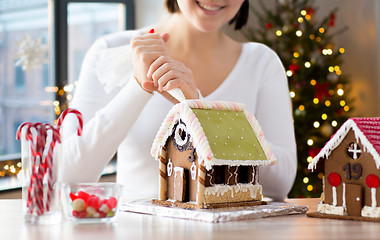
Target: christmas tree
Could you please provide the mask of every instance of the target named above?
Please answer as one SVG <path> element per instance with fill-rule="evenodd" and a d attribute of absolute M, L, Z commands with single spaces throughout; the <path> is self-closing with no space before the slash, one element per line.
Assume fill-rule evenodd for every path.
<path fill-rule="evenodd" d="M 277 2 L 274 9 L 269 9 L 260 1 L 260 9 L 250 8 L 259 21 L 259 27 L 248 29 L 246 36 L 249 40 L 263 43 L 272 48 L 279 56 L 286 70 L 293 107 L 293 114 L 297 146 L 298 161 L 297 178 L 288 197 L 319 197 L 322 191 L 323 166 L 311 173 L 307 168 L 312 159 L 337 130 L 347 119 L 352 108 L 352 101 L 346 97 L 349 90 L 347 78 L 342 73 L 341 67 L 342 61 L 342 55 L 346 50 L 342 47 L 336 47 L 332 39 L 338 34 L 342 33 L 346 28 L 335 30 L 335 22 L 337 9 L 333 9 L 330 13 L 321 20 L 316 19 L 316 10 L 311 0 L 284 0 Z"/>

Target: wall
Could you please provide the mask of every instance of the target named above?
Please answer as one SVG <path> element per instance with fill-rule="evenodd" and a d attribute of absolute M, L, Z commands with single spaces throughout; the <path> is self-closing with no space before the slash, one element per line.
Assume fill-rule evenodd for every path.
<path fill-rule="evenodd" d="M 154 24 L 165 17 L 166 11 L 164 5 L 164 0 L 137 0 L 139 1 L 135 1 L 136 15 L 136 27 L 139 28 L 146 27 Z"/>
<path fill-rule="evenodd" d="M 380 97 L 378 93 L 380 92 L 380 1 L 374 0 L 317 0 L 315 3 L 317 17 L 324 18 L 333 8 L 338 7 L 336 22 L 336 29 L 345 26 L 349 26 L 348 30 L 335 38 L 335 45 L 344 47 L 346 51 L 343 59 L 344 63 L 341 67 L 343 73 L 348 75 L 352 83 L 352 88 L 351 97 L 356 98 L 354 116 L 380 116 Z M 141 0 L 136 1 L 137 19 L 137 27 L 141 27 L 150 25 L 161 19 L 165 16 L 164 0 Z M 234 32 L 227 28 L 224 30 L 235 39 L 243 41 L 245 40 L 242 34 Z M 271 8 L 277 0 L 265 0 L 265 4 Z M 258 0 L 250 0 L 252 5 L 258 6 Z M 254 18 L 250 17 L 250 24 L 255 24 Z"/>

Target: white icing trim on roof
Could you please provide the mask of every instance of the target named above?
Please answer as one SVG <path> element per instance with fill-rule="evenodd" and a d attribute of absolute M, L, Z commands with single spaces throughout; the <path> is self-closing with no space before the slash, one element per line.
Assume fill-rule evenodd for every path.
<path fill-rule="evenodd" d="M 363 151 L 369 152 L 373 157 L 375 161 L 376 166 L 379 170 L 380 164 L 380 156 L 379 154 L 363 133 L 352 119 L 348 119 L 338 130 L 335 134 L 326 144 L 317 155 L 313 158 L 312 162 L 308 165 L 308 169 L 313 170 L 315 169 L 320 158 L 328 158 L 333 150 L 338 147 L 349 131 L 351 128 L 355 135 L 356 141 L 360 140 L 363 145 Z"/>

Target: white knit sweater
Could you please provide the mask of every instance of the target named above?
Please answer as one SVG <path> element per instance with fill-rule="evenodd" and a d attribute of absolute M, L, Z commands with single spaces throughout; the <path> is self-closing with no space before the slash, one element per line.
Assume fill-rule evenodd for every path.
<path fill-rule="evenodd" d="M 109 78 L 109 82 L 99 79 L 96 71 L 99 55 L 103 50 L 128 45 L 131 38 L 141 33 L 138 31 L 127 31 L 106 36 L 97 40 L 88 52 L 84 60 L 77 88 L 70 107 L 77 109 L 82 112 L 85 123 L 82 136 L 78 137 L 75 130 L 77 125 L 75 117 L 68 115 L 63 125 L 64 132 L 62 148 L 62 160 L 60 166 L 60 179 L 64 182 L 90 182 L 97 181 L 106 165 L 116 151 L 118 152 L 117 167 L 117 181 L 124 186 L 124 197 L 128 199 L 150 199 L 158 196 L 158 163 L 150 156 L 150 149 L 156 134 L 164 118 L 173 105 L 159 94 L 151 94 L 142 90 L 132 75 L 118 76 L 121 80 L 115 83 L 115 76 Z M 278 159 L 277 165 L 261 167 L 260 172 L 260 182 L 265 196 L 280 200 L 286 197 L 294 182 L 297 164 L 295 139 L 287 81 L 283 67 L 277 55 L 266 46 L 256 43 L 245 43 L 238 61 L 229 75 L 217 89 L 204 99 L 211 100 L 231 101 L 245 103 L 248 111 L 255 115 L 262 127 L 265 135 Z M 131 61 L 123 59 L 123 63 L 127 69 L 131 69 Z M 119 59 L 115 59 L 120 66 Z"/>

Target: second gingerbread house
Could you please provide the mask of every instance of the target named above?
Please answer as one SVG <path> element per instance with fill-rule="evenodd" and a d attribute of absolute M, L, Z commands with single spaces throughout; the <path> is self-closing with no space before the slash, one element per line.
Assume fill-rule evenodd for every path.
<path fill-rule="evenodd" d="M 324 169 L 325 173 L 324 182 L 324 189 L 321 202 L 318 207 L 319 216 L 335 216 L 334 218 L 358 219 L 363 218 L 376 218 L 380 220 L 380 194 L 378 190 L 379 186 L 380 172 L 380 117 L 374 118 L 352 118 L 346 121 L 335 134 L 331 138 L 309 165 L 309 169 L 315 169 L 320 160 L 324 159 Z"/>

